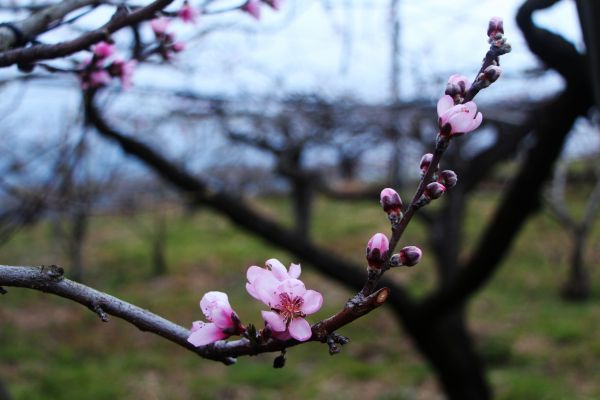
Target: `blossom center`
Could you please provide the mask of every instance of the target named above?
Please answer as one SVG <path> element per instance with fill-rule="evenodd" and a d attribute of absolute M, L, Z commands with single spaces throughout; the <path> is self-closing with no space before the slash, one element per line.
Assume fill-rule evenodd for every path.
<path fill-rule="evenodd" d="M 302 297 L 292 297 L 287 293 L 280 293 L 279 296 L 280 302 L 274 309 L 284 320 L 287 326 L 293 318 L 299 317 L 303 318 L 307 315 L 300 310 L 302 306 L 304 301 Z"/>

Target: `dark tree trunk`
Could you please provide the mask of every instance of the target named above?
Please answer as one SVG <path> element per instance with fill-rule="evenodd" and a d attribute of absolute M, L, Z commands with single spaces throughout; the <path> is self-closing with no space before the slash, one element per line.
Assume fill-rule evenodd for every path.
<path fill-rule="evenodd" d="M 475 348 L 470 334 L 465 325 L 463 310 L 449 313 L 439 318 L 424 320 L 419 317 L 415 321 L 405 320 L 405 325 L 417 347 L 427 360 L 430 365 L 435 371 L 444 392 L 450 400 L 486 400 L 492 398 L 492 393 L 486 379 L 485 367 Z"/>
<path fill-rule="evenodd" d="M 0 400 L 11 400 L 11 397 L 6 386 L 2 380 L 0 380 Z"/>
<path fill-rule="evenodd" d="M 582 301 L 588 299 L 590 294 L 589 277 L 584 265 L 584 255 L 585 243 L 587 235 L 584 231 L 579 230 L 574 233 L 573 247 L 571 255 L 571 260 L 568 278 L 561 290 L 561 294 L 564 299 L 572 301 Z"/>
<path fill-rule="evenodd" d="M 166 216 L 159 212 L 160 215 L 156 217 L 155 225 L 153 235 L 151 240 L 152 244 L 152 274 L 154 277 L 161 276 L 167 273 L 168 268 L 167 265 L 165 251 L 165 246 L 167 235 L 166 220 Z"/>
<path fill-rule="evenodd" d="M 312 183 L 306 179 L 301 178 L 295 180 L 293 184 L 292 195 L 294 218 L 294 226 L 297 233 L 304 238 L 308 238 L 310 233 L 313 196 L 313 190 Z"/>
<path fill-rule="evenodd" d="M 79 282 L 83 282 L 84 276 L 83 247 L 87 233 L 89 215 L 83 210 L 78 210 L 71 217 L 71 227 L 70 238 L 68 238 L 69 259 L 71 266 L 72 274 L 72 279 Z"/>

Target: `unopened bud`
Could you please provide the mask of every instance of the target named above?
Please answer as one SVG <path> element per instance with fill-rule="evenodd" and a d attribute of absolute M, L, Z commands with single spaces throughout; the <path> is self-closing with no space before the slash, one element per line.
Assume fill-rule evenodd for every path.
<path fill-rule="evenodd" d="M 455 186 L 457 182 L 457 176 L 455 172 L 451 170 L 444 170 L 439 173 L 438 183 L 439 182 L 441 183 L 446 187 L 444 188 L 449 189 Z"/>
<path fill-rule="evenodd" d="M 400 254 L 396 253 L 391 256 L 390 259 L 389 263 L 390 267 L 397 267 L 402 265 L 400 257 Z"/>
<path fill-rule="evenodd" d="M 495 38 L 498 33 L 503 34 L 504 34 L 503 23 L 503 19 L 499 17 L 492 17 L 489 22 L 487 33 L 487 36 L 491 38 Z"/>
<path fill-rule="evenodd" d="M 464 98 L 471 85 L 469 79 L 463 75 L 455 74 L 449 77 L 446 88 L 445 94 L 450 96 L 454 98 L 459 97 Z"/>
<path fill-rule="evenodd" d="M 423 174 L 425 174 L 430 165 L 433 158 L 433 154 L 431 153 L 427 153 L 423 155 L 420 162 L 420 168 Z"/>
<path fill-rule="evenodd" d="M 430 182 L 426 187 L 424 194 L 427 198 L 432 200 L 440 198 L 444 193 L 446 191 L 446 187 L 440 183 L 436 182 Z"/>
<path fill-rule="evenodd" d="M 394 189 L 386 188 L 381 191 L 380 198 L 380 203 L 383 209 L 388 215 L 391 218 L 398 218 L 401 214 L 402 205 L 402 201 L 398 193 Z"/>
<path fill-rule="evenodd" d="M 500 67 L 495 65 L 490 65 L 483 71 L 484 79 L 491 83 L 495 82 L 500 76 L 502 71 Z"/>
<path fill-rule="evenodd" d="M 402 265 L 410 267 L 416 265 L 420 260 L 422 256 L 422 252 L 421 249 L 415 246 L 407 246 L 402 248 L 399 254 L 400 261 Z"/>
<path fill-rule="evenodd" d="M 377 233 L 369 240 L 367 245 L 366 252 L 366 257 L 369 268 L 376 269 L 380 269 L 383 265 L 387 257 L 388 252 L 389 248 L 389 241 L 386 235 L 382 233 Z"/>

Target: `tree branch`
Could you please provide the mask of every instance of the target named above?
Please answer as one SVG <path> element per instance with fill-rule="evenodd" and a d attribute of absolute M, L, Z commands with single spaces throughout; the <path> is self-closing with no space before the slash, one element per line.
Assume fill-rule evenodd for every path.
<path fill-rule="evenodd" d="M 156 0 L 150 4 L 129 13 L 121 8 L 113 16 L 109 22 L 97 29 L 84 34 L 75 39 L 50 45 L 34 45 L 29 47 L 12 49 L 0 53 L 0 67 L 4 67 L 16 64 L 29 64 L 40 60 L 60 58 L 88 48 L 92 45 L 108 38 L 110 34 L 125 27 L 139 23 L 145 20 L 154 18 L 156 13 L 169 5 L 174 0 Z"/>
<path fill-rule="evenodd" d="M 295 340 L 281 341 L 259 336 L 251 339 L 246 338 L 232 341 L 219 341 L 209 345 L 196 347 L 187 341 L 190 331 L 158 315 L 115 297 L 79 283 L 63 278 L 63 268 L 54 265 L 37 267 L 9 266 L 0 265 L 0 285 L 8 287 L 18 287 L 36 290 L 56 295 L 82 304 L 98 315 L 103 322 L 108 322 L 107 314 L 112 315 L 132 324 L 142 331 L 156 334 L 195 353 L 204 358 L 222 362 L 228 365 L 233 364 L 238 356 L 250 355 L 278 351 L 304 343 Z M 382 305 L 388 299 L 389 289 L 383 288 L 366 297 L 357 294 L 336 314 L 312 326 L 313 336 L 308 340 L 328 343 L 331 352 L 336 343 L 344 344 L 348 341 L 334 332 Z"/>

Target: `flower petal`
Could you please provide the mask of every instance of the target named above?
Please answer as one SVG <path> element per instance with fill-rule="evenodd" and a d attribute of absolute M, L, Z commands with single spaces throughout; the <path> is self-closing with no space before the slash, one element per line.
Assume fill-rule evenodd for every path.
<path fill-rule="evenodd" d="M 463 133 L 467 132 L 473 121 L 474 115 L 469 113 L 464 109 L 462 111 L 455 114 L 449 118 L 449 122 L 452 127 L 452 133 Z"/>
<path fill-rule="evenodd" d="M 254 298 L 258 300 L 262 300 L 261 299 L 257 291 L 256 291 L 254 286 L 250 283 L 246 283 L 246 289 L 249 294 Z"/>
<path fill-rule="evenodd" d="M 197 324 L 195 323 L 194 331 L 190 335 L 187 340 L 190 343 L 197 347 L 218 341 L 219 340 L 227 338 L 229 335 L 225 334 L 222 330 L 212 323 L 206 323 L 200 322 Z"/>
<path fill-rule="evenodd" d="M 316 291 L 312 290 L 307 290 L 303 297 L 303 303 L 301 309 L 302 312 L 308 315 L 317 312 L 321 307 L 323 302 L 323 298 L 322 294 Z"/>
<path fill-rule="evenodd" d="M 286 330 L 286 326 L 282 317 L 278 314 L 272 311 L 261 311 L 261 314 L 264 320 L 270 329 L 276 332 L 282 332 Z"/>
<path fill-rule="evenodd" d="M 265 274 L 257 279 L 254 283 L 254 288 L 260 299 L 263 303 L 270 307 L 275 306 L 279 301 L 279 294 L 277 288 L 281 283 L 271 274 Z"/>
<path fill-rule="evenodd" d="M 296 279 L 300 276 L 301 272 L 301 265 L 292 263 L 290 266 L 289 270 L 289 274 L 290 278 L 292 278 Z"/>
<path fill-rule="evenodd" d="M 448 110 L 454 106 L 454 101 L 451 96 L 447 95 L 443 95 L 439 100 L 437 104 L 437 109 L 438 117 L 440 117 Z"/>
<path fill-rule="evenodd" d="M 266 265 L 270 268 L 274 276 L 280 281 L 282 281 L 289 278 L 289 276 L 286 268 L 285 267 L 279 260 L 275 259 L 270 259 L 266 261 Z"/>
<path fill-rule="evenodd" d="M 305 284 L 301 280 L 295 279 L 287 279 L 279 284 L 276 289 L 277 295 L 281 293 L 287 293 L 292 299 L 296 297 L 303 297 L 306 292 Z"/>
<path fill-rule="evenodd" d="M 474 130 L 478 128 L 481 125 L 482 121 L 482 113 L 480 112 L 478 112 L 476 116 L 468 130 L 469 132 Z"/>
<path fill-rule="evenodd" d="M 308 322 L 303 318 L 294 318 L 290 323 L 288 328 L 291 336 L 295 339 L 299 341 L 305 341 L 311 338 L 312 334 L 311 328 Z"/>
<path fill-rule="evenodd" d="M 265 269 L 257 266 L 250 266 L 247 271 L 246 275 L 247 279 L 250 283 L 252 283 L 260 276 L 267 272 Z"/>
<path fill-rule="evenodd" d="M 231 309 L 231 307 L 229 304 L 228 297 L 226 293 L 216 291 L 212 291 L 206 293 L 202 298 L 200 302 L 200 307 L 202 311 L 208 320 L 211 321 L 213 320 L 213 313 L 219 308 L 225 307 Z"/>

